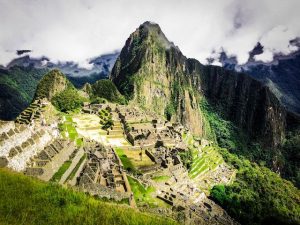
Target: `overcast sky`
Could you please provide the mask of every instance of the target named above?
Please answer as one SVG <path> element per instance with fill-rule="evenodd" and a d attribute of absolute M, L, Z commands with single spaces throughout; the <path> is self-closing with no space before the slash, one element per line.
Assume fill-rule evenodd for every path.
<path fill-rule="evenodd" d="M 265 48 L 265 53 L 256 57 L 265 61 L 271 60 L 274 52 L 282 52 L 286 54 L 297 49 L 289 44 L 289 40 L 300 37 L 300 0 L 181 0 L 56 0 L 0 0 L 0 64 L 5 65 L 16 56 L 15 51 L 19 49 L 29 49 L 33 50 L 32 56 L 38 56 L 45 55 L 53 61 L 75 61 L 84 66 L 89 58 L 121 49 L 129 35 L 144 21 L 152 21 L 158 23 L 169 40 L 173 41 L 180 48 L 184 55 L 198 59 L 201 63 L 206 63 L 206 58 L 212 55 L 212 51 L 219 52 L 222 47 L 230 55 L 236 55 L 239 63 L 245 63 L 248 58 L 248 53 L 259 40 Z"/>

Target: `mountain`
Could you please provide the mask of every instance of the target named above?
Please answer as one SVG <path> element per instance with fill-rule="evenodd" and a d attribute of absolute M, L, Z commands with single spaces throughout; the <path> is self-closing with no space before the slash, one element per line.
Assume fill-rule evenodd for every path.
<path fill-rule="evenodd" d="M 166 38 L 158 25 L 150 22 L 146 22 L 139 27 L 127 40 L 112 70 L 110 78 L 116 85 L 122 94 L 128 99 L 144 108 L 162 115 L 167 115 L 171 121 L 178 121 L 185 125 L 194 133 L 200 135 L 205 135 L 205 120 L 199 110 L 200 101 L 204 98 L 220 109 L 226 118 L 234 122 L 240 129 L 244 130 L 250 135 L 252 139 L 260 141 L 262 144 L 270 146 L 278 146 L 284 138 L 285 130 L 285 117 L 286 113 L 274 94 L 269 89 L 259 82 L 247 75 L 224 69 L 220 67 L 209 66 L 205 66 L 196 60 L 186 58 L 177 47 Z"/>
<path fill-rule="evenodd" d="M 116 53 L 106 54 L 93 58 L 89 62 L 91 68 L 89 69 L 80 67 L 77 63 L 71 62 L 59 62 L 55 63 L 50 61 L 47 57 L 33 58 L 29 55 L 25 55 L 12 60 L 5 68 L 10 69 L 14 67 L 19 67 L 24 68 L 33 67 L 37 69 L 47 69 L 49 70 L 54 69 L 58 69 L 64 73 L 73 83 L 78 88 L 82 87 L 86 82 L 93 83 L 100 79 L 107 78 L 107 77 L 111 70 L 119 53 L 115 52 Z"/>
<path fill-rule="evenodd" d="M 69 88 L 75 90 L 74 86 L 72 84 L 66 77 L 63 73 L 56 69 L 54 69 L 43 76 L 43 77 L 39 82 L 36 89 L 35 98 L 46 98 L 51 101 L 54 96 L 59 93 Z"/>
<path fill-rule="evenodd" d="M 293 199 L 287 197 L 284 201 L 282 197 L 286 195 L 297 197 L 299 190 L 289 182 L 281 178 L 279 174 L 292 181 L 295 185 L 299 185 L 300 178 L 299 153 L 300 120 L 297 116 L 287 110 L 269 87 L 246 73 L 211 65 L 205 66 L 195 59 L 191 59 L 184 56 L 178 47 L 168 40 L 161 30 L 158 24 L 146 22 L 136 29 L 128 38 L 110 74 L 110 78 L 117 87 L 121 94 L 125 96 L 130 105 L 138 106 L 149 112 L 163 116 L 172 122 L 179 122 L 201 139 L 209 139 L 213 144 L 222 148 L 218 150 L 228 163 L 238 170 L 236 180 L 232 185 L 225 185 L 215 186 L 211 192 L 211 197 L 226 209 L 228 213 L 243 224 L 298 224 L 298 219 L 289 221 L 290 216 L 283 216 L 286 207 L 290 204 L 292 210 L 300 211 L 294 207 Z M 295 217 L 299 218 L 299 214 L 295 213 Z M 285 194 L 279 194 L 283 189 Z M 255 53 L 260 53 L 258 48 Z M 276 172 L 271 172 L 267 167 Z"/>
<path fill-rule="evenodd" d="M 14 119 L 30 104 L 33 99 L 36 88 L 39 81 L 43 76 L 45 74 L 51 70 L 57 68 L 65 74 L 74 85 L 75 87 L 80 88 L 86 83 L 90 83 L 92 84 L 99 80 L 107 77 L 119 53 L 108 54 L 97 57 L 90 60 L 92 67 L 91 69 L 80 68 L 78 65 L 72 62 L 60 63 L 52 63 L 47 57 L 33 58 L 28 55 L 23 56 L 23 52 L 27 53 L 27 50 L 19 50 L 22 51 L 21 57 L 12 60 L 6 67 L 0 66 L 0 119 L 6 120 L 10 120 Z"/>
<path fill-rule="evenodd" d="M 187 127 L 194 133 L 199 135 L 203 135 L 204 129 L 203 130 L 204 122 L 198 109 L 199 102 L 198 93 L 191 89 L 191 78 L 186 76 L 185 67 L 186 58 L 173 43 L 169 42 L 157 24 L 146 22 L 139 27 L 135 32 L 131 34 L 121 52 L 112 70 L 110 78 L 116 85 L 121 93 L 129 99 L 143 107 L 160 115 L 166 115 L 170 121 L 179 121 Z"/>
<path fill-rule="evenodd" d="M 300 50 L 299 50 L 288 55 L 275 55 L 273 61 L 267 63 L 260 61 L 256 61 L 252 58 L 256 55 L 263 53 L 263 47 L 258 43 L 255 47 L 250 53 L 248 62 L 242 65 L 238 65 L 235 57 L 228 57 L 224 51 L 221 55 L 220 61 L 224 68 L 237 71 L 241 71 L 248 74 L 261 82 L 269 88 L 289 111 L 300 115 Z"/>

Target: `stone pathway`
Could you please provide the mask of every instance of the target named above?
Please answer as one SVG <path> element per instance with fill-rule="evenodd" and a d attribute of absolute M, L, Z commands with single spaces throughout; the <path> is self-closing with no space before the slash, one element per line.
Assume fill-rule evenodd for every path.
<path fill-rule="evenodd" d="M 61 184 L 64 184 L 67 179 L 72 172 L 73 170 L 79 162 L 81 158 L 84 154 L 84 150 L 81 148 L 77 153 L 73 159 L 71 164 L 69 168 L 67 170 L 63 175 L 61 178 L 62 179 L 58 182 Z"/>

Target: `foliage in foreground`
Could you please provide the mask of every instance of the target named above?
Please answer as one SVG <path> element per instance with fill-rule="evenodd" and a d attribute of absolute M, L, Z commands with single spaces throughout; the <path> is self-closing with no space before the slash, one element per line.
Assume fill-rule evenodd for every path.
<path fill-rule="evenodd" d="M 160 225 L 178 224 L 172 220 L 160 217 L 156 215 L 138 212 L 137 210 L 121 205 L 105 203 L 87 196 L 82 193 L 78 193 L 68 189 L 66 189 L 54 184 L 48 184 L 40 181 L 6 169 L 0 169 L 0 191 L 1 195 L 0 202 L 0 224 L 6 224 L 15 225 L 22 224 L 31 225 L 35 224 L 39 225 L 48 224 L 46 225 L 73 224 L 98 224 L 105 225 L 118 224 L 127 225 L 131 224 L 138 225 L 150 224 L 155 225 Z"/>

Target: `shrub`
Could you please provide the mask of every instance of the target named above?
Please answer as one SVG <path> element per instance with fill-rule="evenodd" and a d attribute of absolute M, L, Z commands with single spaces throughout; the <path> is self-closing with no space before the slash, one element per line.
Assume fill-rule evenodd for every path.
<path fill-rule="evenodd" d="M 99 97 L 95 97 L 91 99 L 91 103 L 94 104 L 100 104 L 107 103 L 107 100 L 104 98 Z"/>

